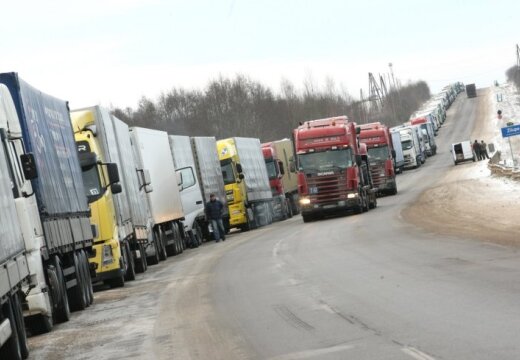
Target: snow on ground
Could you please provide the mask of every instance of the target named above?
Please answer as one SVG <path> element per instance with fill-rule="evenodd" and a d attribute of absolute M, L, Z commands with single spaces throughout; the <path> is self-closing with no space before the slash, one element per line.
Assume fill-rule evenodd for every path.
<path fill-rule="evenodd" d="M 502 154 L 501 158 L 504 164 L 508 166 L 513 166 L 512 158 L 508 139 L 503 139 L 499 128 L 506 127 L 508 122 L 512 122 L 516 124 L 520 124 L 520 94 L 514 84 L 510 83 L 503 83 L 505 84 L 491 88 L 493 113 L 491 120 L 494 126 L 493 137 L 492 141 Z M 516 163 L 516 166 L 520 165 L 520 136 L 511 137 L 511 144 Z M 502 111 L 502 119 L 498 119 L 497 113 L 498 109 Z"/>
<path fill-rule="evenodd" d="M 455 166 L 433 187 L 422 193 L 414 204 L 401 212 L 404 219 L 426 230 L 437 233 L 507 245 L 520 246 L 520 221 L 520 186 L 518 182 L 493 176 L 487 166 L 488 161 L 480 161 L 463 166 Z M 511 164 L 508 141 L 502 138 L 500 128 L 506 126 L 507 121 L 520 122 L 520 97 L 513 85 L 505 84 L 500 86 L 480 91 L 482 96 L 477 112 L 477 120 L 471 135 L 471 140 L 483 140 L 488 144 L 493 143 L 502 153 L 502 159 L 506 158 L 507 163 Z M 513 149 L 516 156 L 520 150 L 520 136 L 513 142 Z M 499 109 L 503 111 L 503 118 L 498 120 L 497 113 Z M 497 98 L 497 93 L 503 96 Z"/>

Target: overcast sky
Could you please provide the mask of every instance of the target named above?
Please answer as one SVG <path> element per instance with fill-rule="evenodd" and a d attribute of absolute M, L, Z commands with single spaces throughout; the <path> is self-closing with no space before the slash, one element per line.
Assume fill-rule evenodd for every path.
<path fill-rule="evenodd" d="M 520 42 L 520 29 L 516 18 L 520 12 L 520 1 L 473 1 L 333 0 L 306 1 L 278 0 L 165 1 L 126 0 L 50 1 L 11 1 L 0 4 L 0 71 L 17 71 L 23 79 L 45 92 L 70 101 L 72 108 L 97 104 L 134 107 L 142 95 L 153 98 L 172 87 L 201 88 L 210 80 L 222 75 L 245 74 L 278 90 L 281 77 L 287 78 L 299 86 L 309 76 L 321 84 L 328 75 L 338 84 L 342 84 L 355 96 L 368 87 L 368 72 L 379 73 L 388 72 L 388 63 L 392 61 L 395 75 L 402 81 L 424 79 L 434 91 L 452 81 L 476 82 L 479 87 L 489 86 L 495 78 L 503 82 L 505 69 L 516 62 L 515 44 Z"/>

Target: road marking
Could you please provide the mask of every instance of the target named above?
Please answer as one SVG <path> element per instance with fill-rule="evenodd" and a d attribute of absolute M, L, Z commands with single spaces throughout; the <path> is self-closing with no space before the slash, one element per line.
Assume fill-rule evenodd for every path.
<path fill-rule="evenodd" d="M 415 348 L 411 347 L 405 347 L 401 349 L 404 353 L 412 357 L 417 360 L 434 360 L 436 359 L 427 354 Z"/>
<path fill-rule="evenodd" d="M 299 352 L 290 353 L 269 358 L 268 360 L 290 360 L 307 359 L 315 357 L 338 352 L 351 349 L 355 347 L 354 345 L 341 344 L 343 345 L 338 345 L 324 348 L 307 350 Z"/>

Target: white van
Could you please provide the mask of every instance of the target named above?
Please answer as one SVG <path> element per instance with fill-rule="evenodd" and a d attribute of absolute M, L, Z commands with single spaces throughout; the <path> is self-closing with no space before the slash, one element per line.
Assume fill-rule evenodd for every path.
<path fill-rule="evenodd" d="M 470 141 L 462 141 L 464 142 L 455 143 L 451 145 L 451 151 L 454 163 L 456 165 L 459 163 L 467 161 L 471 161 L 476 162 L 476 157 L 474 151 L 473 153 L 472 145 Z"/>

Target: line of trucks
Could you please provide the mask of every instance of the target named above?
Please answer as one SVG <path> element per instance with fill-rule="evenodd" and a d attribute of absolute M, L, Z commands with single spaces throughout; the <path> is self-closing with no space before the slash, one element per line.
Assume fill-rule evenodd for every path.
<path fill-rule="evenodd" d="M 205 204 L 214 193 L 225 205 L 223 215 L 227 229 L 238 228 L 245 231 L 291 217 L 300 211 L 293 141 L 285 139 L 262 144 L 258 139 L 236 137 L 217 141 L 214 137 L 194 137 L 170 135 L 163 131 L 129 126 L 102 107 L 96 106 L 70 111 L 68 103 L 40 91 L 24 81 L 15 73 L 1 73 L 0 81 L 0 359 L 23 359 L 28 357 L 27 335 L 49 332 L 55 324 L 69 320 L 71 311 L 86 309 L 94 301 L 93 284 L 101 282 L 111 287 L 120 287 L 154 264 L 181 253 L 188 247 L 197 247 L 205 240 L 211 239 L 211 227 L 205 217 Z"/>
<path fill-rule="evenodd" d="M 379 122 L 358 125 L 344 116 L 306 121 L 293 131 L 293 136 L 295 148 L 299 199 L 303 221 L 308 222 L 325 216 L 331 213 L 348 212 L 361 213 L 377 207 L 377 196 L 397 194 L 396 174 L 401 173 L 405 170 L 418 168 L 425 163 L 427 157 L 434 156 L 437 152 L 435 137 L 446 118 L 446 112 L 457 96 L 464 88 L 463 83 L 454 83 L 443 88 L 441 92 L 435 95 L 410 117 L 409 121 L 401 125 L 390 128 Z"/>
<path fill-rule="evenodd" d="M 205 216 L 204 207 L 213 193 L 225 204 L 223 215 L 226 231 L 235 228 L 246 231 L 302 213 L 303 221 L 307 222 L 334 212 L 347 210 L 359 213 L 377 208 L 377 196 L 397 193 L 396 174 L 405 169 L 417 167 L 437 151 L 434 137 L 444 120 L 446 111 L 462 87 L 460 83 L 449 86 L 428 102 L 402 126 L 390 128 L 381 123 L 357 125 L 345 116 L 306 121 L 293 131 L 293 137 L 261 144 L 258 139 L 238 137 L 218 140 L 213 137 L 170 135 L 163 131 L 129 126 L 102 107 L 96 106 L 70 111 L 68 103 L 39 91 L 18 77 L 17 73 L 1 73 L 0 81 L 0 359 L 22 359 L 28 357 L 27 334 L 48 333 L 56 323 L 69 321 L 71 311 L 83 310 L 93 303 L 93 284 L 101 282 L 111 287 L 120 287 L 153 265 L 211 239 L 212 230 Z"/>

